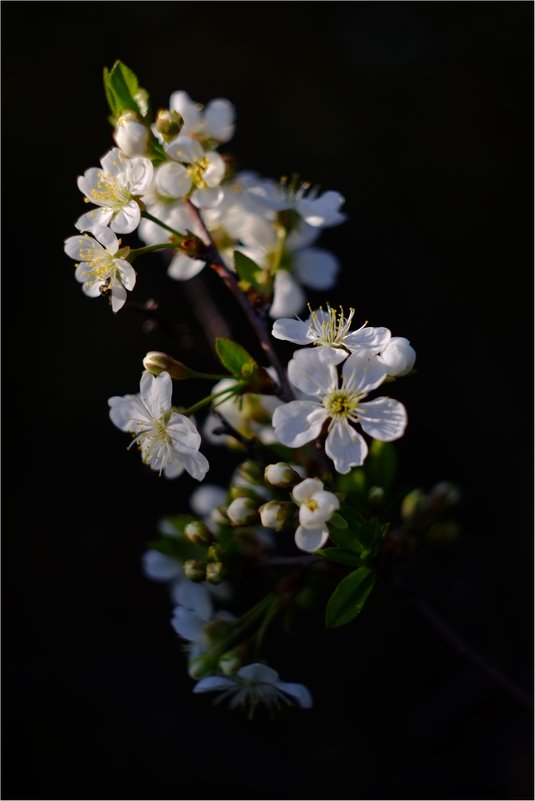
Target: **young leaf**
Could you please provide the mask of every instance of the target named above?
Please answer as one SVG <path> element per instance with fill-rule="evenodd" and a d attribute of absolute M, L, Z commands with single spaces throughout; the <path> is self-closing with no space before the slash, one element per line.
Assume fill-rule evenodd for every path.
<path fill-rule="evenodd" d="M 123 112 L 128 110 L 133 111 L 144 116 L 143 112 L 135 98 L 136 94 L 141 91 L 139 85 L 136 75 L 124 64 L 120 61 L 116 61 L 110 71 L 104 70 L 104 81 L 106 96 L 113 114 L 117 117 Z"/>
<path fill-rule="evenodd" d="M 240 379 L 248 378 L 261 369 L 251 355 L 239 344 L 231 340 L 221 337 L 216 339 L 215 344 L 216 352 L 222 364 L 235 378 Z"/>
<path fill-rule="evenodd" d="M 346 624 L 357 616 L 362 609 L 375 583 L 375 572 L 366 567 L 360 567 L 345 577 L 338 585 L 329 599 L 326 609 L 326 628 L 334 628 Z"/>

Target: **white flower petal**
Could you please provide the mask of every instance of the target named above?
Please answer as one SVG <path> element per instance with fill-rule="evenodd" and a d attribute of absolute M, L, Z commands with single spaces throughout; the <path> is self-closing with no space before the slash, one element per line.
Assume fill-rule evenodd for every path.
<path fill-rule="evenodd" d="M 191 494 L 189 500 L 190 507 L 195 514 L 204 517 L 208 515 L 217 507 L 221 505 L 225 502 L 227 493 L 226 490 L 219 486 L 211 484 L 206 484 L 194 490 Z"/>
<path fill-rule="evenodd" d="M 338 259 L 331 252 L 317 248 L 308 248 L 295 254 L 294 259 L 293 268 L 296 276 L 301 283 L 315 290 L 323 290 L 330 289 L 335 283 L 339 267 Z"/>
<path fill-rule="evenodd" d="M 181 568 L 179 563 L 174 559 L 156 550 L 149 550 L 142 555 L 142 565 L 144 574 L 150 579 L 164 582 L 171 581 L 181 574 Z"/>
<path fill-rule="evenodd" d="M 135 200 L 131 200 L 122 207 L 113 217 L 110 223 L 110 226 L 112 230 L 118 233 L 132 233 L 137 227 L 141 218 L 141 214 L 139 206 Z"/>
<path fill-rule="evenodd" d="M 332 191 L 328 191 L 316 198 L 304 197 L 298 200 L 296 206 L 298 211 L 304 219 L 306 223 L 315 227 L 319 226 L 326 227 L 338 224 L 344 221 L 346 218 L 345 214 L 339 212 L 339 208 L 344 202 L 344 197 L 338 192 Z"/>
<path fill-rule="evenodd" d="M 390 398 L 382 397 L 369 402 L 359 404 L 357 412 L 360 424 L 365 432 L 375 439 L 383 441 L 391 441 L 400 438 L 404 433 L 407 423 L 407 415 L 405 407 L 398 401 Z"/>
<path fill-rule="evenodd" d="M 168 372 L 163 372 L 156 377 L 152 375 L 145 370 L 142 378 L 143 386 L 141 394 L 148 408 L 156 419 L 161 418 L 171 408 L 172 388 L 172 380 Z M 150 376 L 152 380 L 150 386 L 146 374 Z M 149 391 L 144 391 L 146 385 Z"/>
<path fill-rule="evenodd" d="M 343 366 L 343 386 L 348 389 L 353 393 L 364 394 L 377 387 L 385 380 L 387 374 L 384 366 L 370 349 L 362 349 L 351 353 L 347 359 Z"/>
<path fill-rule="evenodd" d="M 362 465 L 366 457 L 368 450 L 367 444 L 362 436 L 345 420 L 341 420 L 336 422 L 331 428 L 328 434 L 325 445 L 325 452 L 333 461 L 337 472 L 343 474 L 349 473 L 352 467 Z"/>
<path fill-rule="evenodd" d="M 206 263 L 203 261 L 193 259 L 183 253 L 177 253 L 173 258 L 167 270 L 169 276 L 174 279 L 182 281 L 191 279 L 199 273 L 204 268 Z"/>
<path fill-rule="evenodd" d="M 297 448 L 319 436 L 324 422 L 327 418 L 327 412 L 319 403 L 312 401 L 293 401 L 278 407 L 273 414 L 273 424 L 275 431 L 275 436 L 279 442 L 290 447 Z"/>
<path fill-rule="evenodd" d="M 307 709 L 313 707 L 313 700 L 310 692 L 307 687 L 301 684 L 284 682 L 279 681 L 275 684 L 276 688 L 293 698 L 298 703 L 301 708 Z"/>
<path fill-rule="evenodd" d="M 329 537 L 329 530 L 325 527 L 314 529 L 306 528 L 301 525 L 299 525 L 295 533 L 295 545 L 301 550 L 308 552 L 312 552 L 322 547 L 327 541 Z"/>
<path fill-rule="evenodd" d="M 360 348 L 367 348 L 372 349 L 374 353 L 378 354 L 386 347 L 391 338 L 391 333 L 388 328 L 380 327 L 365 327 L 346 335 L 344 339 L 344 343 L 349 350 L 357 350 Z"/>
<path fill-rule="evenodd" d="M 175 608 L 171 623 L 173 628 L 177 634 L 185 639 L 195 642 L 203 638 L 205 622 L 196 613 L 181 606 Z"/>
<path fill-rule="evenodd" d="M 323 482 L 316 478 L 306 478 L 294 487 L 291 493 L 292 497 L 296 503 L 300 504 L 309 499 L 315 494 L 323 490 Z"/>
<path fill-rule="evenodd" d="M 168 162 L 159 167 L 156 173 L 156 186 L 159 193 L 166 196 L 174 198 L 181 198 L 188 193 L 191 187 L 191 180 L 185 167 L 178 163 L 174 162 Z"/>
<path fill-rule="evenodd" d="M 203 678 L 194 685 L 193 690 L 194 694 L 215 691 L 222 691 L 238 687 L 236 680 L 225 676 L 208 676 Z"/>
<path fill-rule="evenodd" d="M 225 98 L 218 98 L 209 102 L 204 112 L 204 128 L 209 137 L 221 143 L 226 143 L 231 139 L 234 133 L 234 128 L 235 110 L 233 104 Z"/>
<path fill-rule="evenodd" d="M 205 456 L 201 452 L 191 453 L 192 454 L 181 453 L 180 458 L 183 463 L 185 468 L 190 475 L 198 481 L 202 481 L 209 469 L 209 463 Z"/>
<path fill-rule="evenodd" d="M 280 340 L 284 340 L 303 345 L 310 344 L 311 340 L 307 335 L 309 324 L 300 320 L 286 318 L 282 318 L 275 321 L 272 330 L 272 336 Z"/>
<path fill-rule="evenodd" d="M 187 136 L 181 135 L 165 146 L 165 150 L 169 158 L 177 162 L 189 163 L 193 163 L 203 158 L 203 150 L 202 146 L 198 141 L 194 140 Z"/>
<path fill-rule="evenodd" d="M 244 680 L 249 682 L 273 684 L 279 680 L 279 675 L 273 668 L 261 663 L 252 663 L 240 668 L 237 672 L 237 676 Z"/>
<path fill-rule="evenodd" d="M 152 163 L 149 159 L 141 157 L 131 158 L 129 163 L 130 171 L 130 176 L 129 187 L 132 194 L 140 196 L 149 190 L 153 178 L 154 170 Z"/>
<path fill-rule="evenodd" d="M 95 226 L 92 231 L 93 234 L 105 249 L 110 253 L 114 255 L 119 248 L 120 241 L 115 234 L 109 227 L 103 226 Z"/>
<path fill-rule="evenodd" d="M 192 582 L 185 577 L 179 584 L 175 597 L 178 604 L 183 607 L 196 613 L 202 620 L 207 621 L 211 619 L 213 614 L 213 606 L 211 598 L 207 588 L 204 583 Z"/>
<path fill-rule="evenodd" d="M 126 289 L 131 290 L 134 288 L 136 281 L 136 272 L 130 263 L 123 259 L 115 259 L 114 261 L 120 276 L 122 283 Z"/>
<path fill-rule="evenodd" d="M 75 224 L 76 228 L 81 231 L 92 231 L 94 228 L 108 225 L 113 215 L 113 209 L 109 208 L 98 208 L 86 213 L 79 217 Z"/>
<path fill-rule="evenodd" d="M 269 312 L 270 317 L 275 319 L 281 317 L 289 317 L 298 313 L 305 306 L 305 294 L 301 288 L 290 273 L 285 270 L 278 270 L 275 275 L 273 300 Z"/>
<path fill-rule="evenodd" d="M 123 307 L 126 301 L 127 295 L 126 290 L 121 283 L 113 282 L 111 288 L 111 304 L 112 310 L 115 314 Z"/>
<path fill-rule="evenodd" d="M 288 364 L 288 377 L 291 383 L 307 395 L 323 398 L 328 393 L 338 388 L 338 374 L 335 366 L 345 360 L 347 355 L 345 351 L 328 347 L 318 347 L 313 349 L 303 349 L 294 352 L 293 357 Z"/>
<path fill-rule="evenodd" d="M 409 341 L 403 337 L 393 337 L 388 343 L 386 347 L 381 353 L 379 358 L 384 365 L 389 375 L 400 377 L 407 374 L 412 370 L 416 358 L 416 354 Z"/>

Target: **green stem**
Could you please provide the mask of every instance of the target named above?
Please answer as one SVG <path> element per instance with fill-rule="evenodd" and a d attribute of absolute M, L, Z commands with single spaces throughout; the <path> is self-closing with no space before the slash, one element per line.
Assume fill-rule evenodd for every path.
<path fill-rule="evenodd" d="M 128 261 L 131 262 L 139 256 L 152 251 L 164 249 L 169 249 L 174 247 L 168 242 L 166 243 L 151 245 L 134 249 L 131 249 L 128 255 Z"/>
<path fill-rule="evenodd" d="M 226 395 L 220 402 L 227 400 L 234 395 L 238 395 L 241 390 L 241 386 L 238 385 L 230 387 L 211 394 L 182 412 L 180 413 L 186 416 L 193 414 L 207 405 L 213 402 L 213 401 L 221 396 Z"/>
<path fill-rule="evenodd" d="M 274 618 L 278 614 L 281 605 L 280 598 L 276 595 L 272 600 L 265 613 L 264 618 L 259 628 L 255 637 L 254 644 L 255 654 L 259 651 L 265 635 L 269 626 Z"/>

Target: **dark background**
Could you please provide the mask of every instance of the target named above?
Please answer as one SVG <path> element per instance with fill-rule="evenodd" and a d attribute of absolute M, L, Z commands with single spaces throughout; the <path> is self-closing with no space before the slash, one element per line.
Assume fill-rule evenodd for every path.
<path fill-rule="evenodd" d="M 533 295 L 533 3 L 237 3 L 223 2 L 51 3 L 3 2 L 2 6 L 3 192 L 2 281 L 3 345 L 3 797 L 13 799 L 262 798 L 403 799 L 532 798 L 532 710 L 453 649 L 417 610 L 385 584 L 376 588 L 359 620 L 337 632 L 321 632 L 320 620 L 311 622 L 271 660 L 284 678 L 309 684 L 316 707 L 250 723 L 192 694 L 179 641 L 169 625 L 171 607 L 164 589 L 142 578 L 139 561 L 161 515 L 185 510 L 194 480 L 164 481 L 146 469 L 108 420 L 107 397 L 137 391 L 143 354 L 149 349 L 164 349 L 215 370 L 209 339 L 191 309 L 196 289 L 208 292 L 231 317 L 232 334 L 254 347 L 249 330 L 210 275 L 190 287 L 166 280 L 163 260 L 149 257 L 134 292 L 139 303 L 154 296 L 177 322 L 181 348 L 161 327 L 146 334 L 141 314 L 126 309 L 114 317 L 105 303 L 84 297 L 62 248 L 84 206 L 75 179 L 112 145 L 101 81 L 102 68 L 119 57 L 135 70 L 157 106 L 165 106 L 172 91 L 183 88 L 197 101 L 226 96 L 238 107 L 237 132 L 229 147 L 243 167 L 275 178 L 293 172 L 345 195 L 348 223 L 325 232 L 320 243 L 336 252 L 343 265 L 342 279 L 327 299 L 311 292 L 310 300 L 356 305 L 359 317 L 409 338 L 417 351 L 417 375 L 395 385 L 395 395 L 408 405 L 410 426 L 398 448 L 407 485 L 428 488 L 443 478 L 457 482 L 463 490 L 460 541 L 447 548 L 425 548 L 412 556 L 404 572 L 417 592 L 466 641 L 527 694 L 532 695 Z M 212 463 L 209 479 L 223 481 L 228 470 L 220 451 L 205 449 Z"/>

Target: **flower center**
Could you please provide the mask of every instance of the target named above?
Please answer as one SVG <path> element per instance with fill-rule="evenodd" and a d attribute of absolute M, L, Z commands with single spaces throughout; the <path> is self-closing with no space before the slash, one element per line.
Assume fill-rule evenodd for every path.
<path fill-rule="evenodd" d="M 119 208 L 125 205 L 131 198 L 131 194 L 127 187 L 119 180 L 119 176 L 114 176 L 104 172 L 100 171 L 98 175 L 98 181 L 97 186 L 92 189 L 90 193 L 93 201 L 99 205 Z"/>
<path fill-rule="evenodd" d="M 305 506 L 311 511 L 315 511 L 317 510 L 319 505 L 318 504 L 314 499 L 307 499 L 309 500 L 305 501 Z"/>
<path fill-rule="evenodd" d="M 207 185 L 204 179 L 204 173 L 209 165 L 209 161 L 205 156 L 189 166 L 188 171 L 189 176 L 193 184 L 202 189 L 206 188 Z"/>
<path fill-rule="evenodd" d="M 325 397 L 323 401 L 323 405 L 331 417 L 346 417 L 353 418 L 353 414 L 359 404 L 358 395 L 350 393 L 347 389 L 340 389 L 332 392 Z"/>
<path fill-rule="evenodd" d="M 354 314 L 355 310 L 351 308 L 346 319 L 344 315 L 342 306 L 338 312 L 327 304 L 327 311 L 325 314 L 321 306 L 318 311 L 311 311 L 311 315 L 308 328 L 307 335 L 312 340 L 314 344 L 333 346 L 338 345 L 342 346 L 344 338 L 349 332 Z"/>

